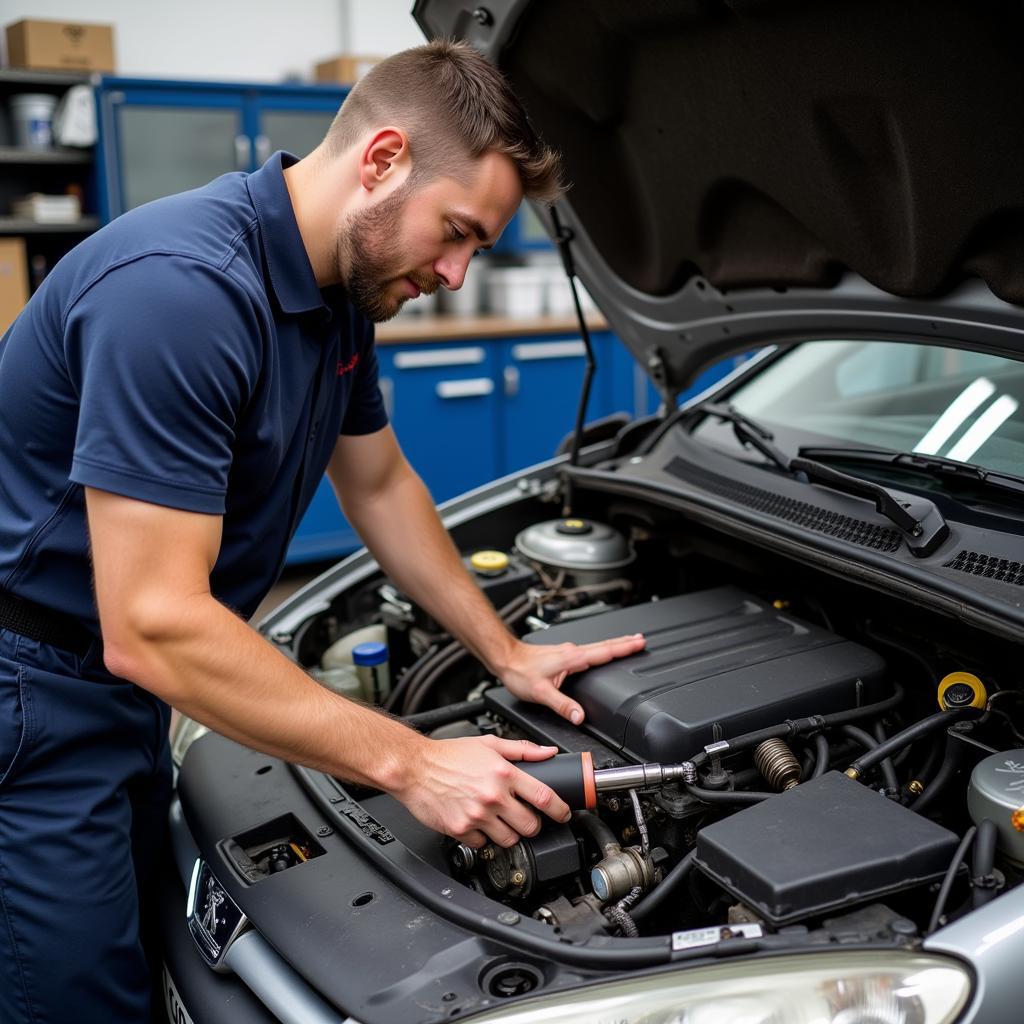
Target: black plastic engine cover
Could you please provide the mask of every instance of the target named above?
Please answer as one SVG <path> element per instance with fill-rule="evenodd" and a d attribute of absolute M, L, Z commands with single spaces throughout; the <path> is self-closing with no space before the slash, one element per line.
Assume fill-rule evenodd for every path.
<path fill-rule="evenodd" d="M 707 826 L 698 833 L 695 865 L 773 924 L 782 925 L 939 878 L 946 871 L 959 842 L 956 834 L 834 771 Z"/>
<path fill-rule="evenodd" d="M 622 609 L 534 633 L 527 640 L 540 644 L 585 643 L 637 632 L 646 634 L 645 651 L 590 670 L 567 681 L 563 688 L 586 709 L 586 729 L 634 760 L 678 762 L 689 758 L 712 740 L 713 724 L 720 723 L 725 739 L 796 717 L 845 710 L 883 698 L 884 661 L 871 650 L 788 615 L 735 587 L 722 587 Z"/>

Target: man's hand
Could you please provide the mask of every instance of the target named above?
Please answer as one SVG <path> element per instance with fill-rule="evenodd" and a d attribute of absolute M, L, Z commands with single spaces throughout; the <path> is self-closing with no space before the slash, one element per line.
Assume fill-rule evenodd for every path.
<path fill-rule="evenodd" d="M 568 821 L 571 810 L 549 787 L 517 769 L 511 761 L 542 761 L 556 753 L 557 748 L 539 746 L 528 741 L 515 741 L 485 736 L 429 741 L 401 784 L 390 787 L 391 794 L 401 801 L 420 822 L 475 848 L 483 846 L 488 839 L 502 846 L 511 847 L 522 836 L 534 836 L 540 829 L 539 819 L 525 804 L 529 804 L 559 822 Z"/>
<path fill-rule="evenodd" d="M 518 698 L 547 706 L 563 717 L 578 725 L 583 721 L 584 713 L 579 704 L 561 692 L 560 688 L 568 675 L 638 652 L 645 647 L 645 639 L 641 633 L 583 645 L 568 643 L 557 645 L 535 645 L 518 642 L 513 650 L 509 665 L 500 674 L 505 687 Z"/>

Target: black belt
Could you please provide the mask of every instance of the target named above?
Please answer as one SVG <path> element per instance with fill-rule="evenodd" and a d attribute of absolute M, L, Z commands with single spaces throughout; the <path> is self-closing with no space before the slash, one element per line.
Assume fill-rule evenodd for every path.
<path fill-rule="evenodd" d="M 86 655 L 95 638 L 91 632 L 78 620 L 0 589 L 0 628 L 5 628 L 26 637 L 70 652 L 82 657 Z"/>

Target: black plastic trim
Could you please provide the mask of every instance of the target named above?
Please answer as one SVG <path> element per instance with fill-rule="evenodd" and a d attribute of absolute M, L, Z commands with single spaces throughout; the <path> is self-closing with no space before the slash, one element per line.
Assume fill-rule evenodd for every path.
<path fill-rule="evenodd" d="M 844 552 L 845 543 L 815 534 L 816 545 L 782 535 L 787 525 L 780 522 L 773 531 L 753 524 L 735 507 L 710 495 L 686 494 L 664 482 L 626 477 L 623 473 L 575 468 L 572 472 L 577 486 L 586 490 L 607 492 L 654 502 L 686 513 L 696 521 L 720 531 L 727 525 L 732 535 L 755 541 L 772 550 L 797 557 L 841 577 L 855 579 L 980 627 L 1005 639 L 1018 642 L 1024 621 L 1024 609 L 1015 617 L 1013 608 L 976 593 L 966 594 L 954 584 L 936 575 L 924 576 L 922 570 L 889 557 L 884 567 L 872 565 L 870 561 L 884 557 L 870 551 Z M 903 571 L 906 576 L 893 572 L 894 567 Z M 861 556 L 860 561 L 850 557 L 856 553 Z"/>

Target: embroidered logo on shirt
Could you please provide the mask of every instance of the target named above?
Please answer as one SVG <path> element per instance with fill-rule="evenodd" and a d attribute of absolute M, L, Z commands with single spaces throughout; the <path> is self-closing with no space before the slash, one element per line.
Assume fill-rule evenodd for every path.
<path fill-rule="evenodd" d="M 357 353 L 346 362 L 339 361 L 337 365 L 337 375 L 342 376 L 353 371 L 357 366 L 359 362 L 359 353 Z"/>

